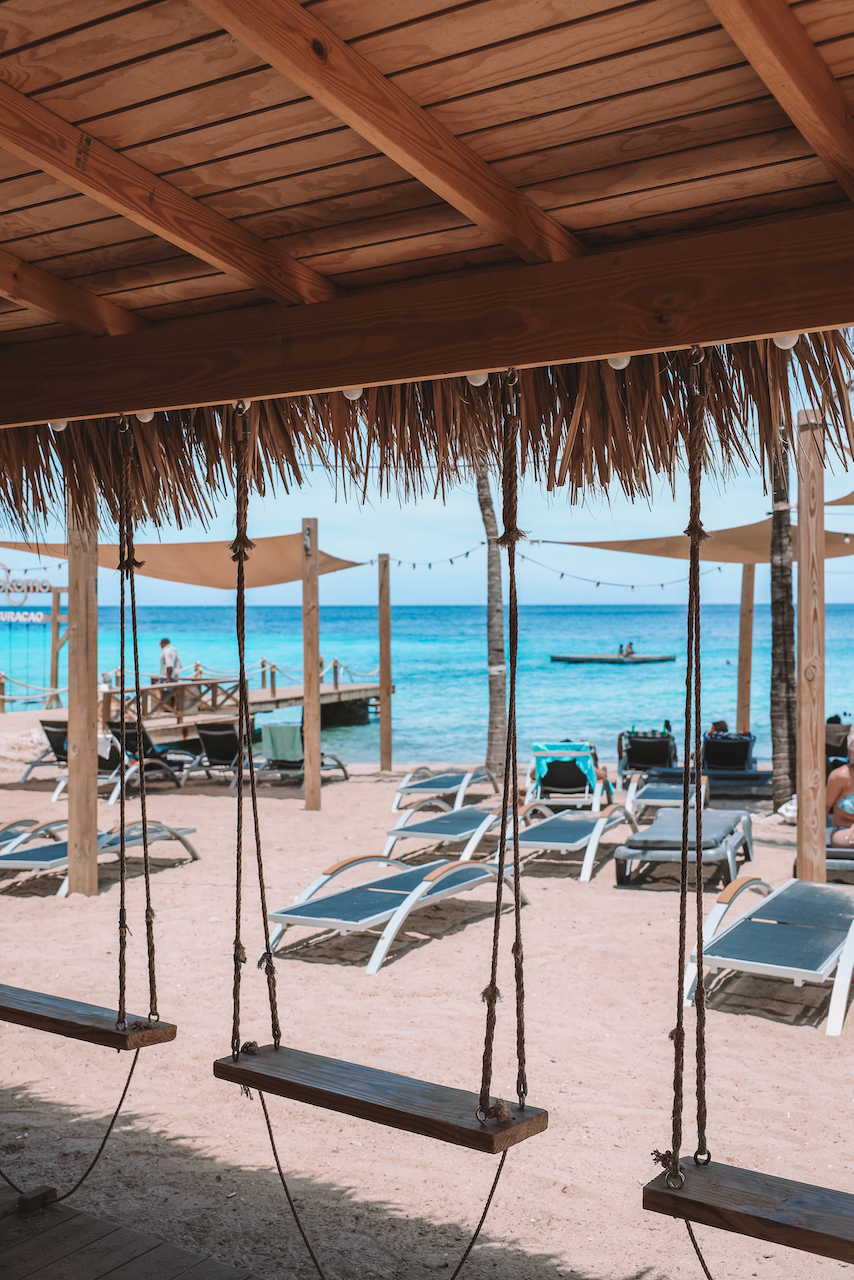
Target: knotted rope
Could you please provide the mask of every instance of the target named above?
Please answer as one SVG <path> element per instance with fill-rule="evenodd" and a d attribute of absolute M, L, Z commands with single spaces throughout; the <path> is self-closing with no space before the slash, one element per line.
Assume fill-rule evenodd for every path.
<path fill-rule="evenodd" d="M 238 733 L 241 748 L 240 773 L 237 790 L 236 879 L 232 1053 L 236 1060 L 241 1049 L 240 1030 L 240 980 L 246 953 L 241 940 L 241 923 L 244 807 L 242 777 L 242 756 L 245 747 L 250 783 L 250 790 L 261 915 L 265 947 L 258 967 L 264 967 L 267 980 L 273 1044 L 277 1049 L 282 1041 L 277 1005 L 276 980 L 270 940 L 254 760 L 248 687 L 245 657 L 245 563 L 255 544 L 248 538 L 248 480 L 250 440 L 249 424 L 244 413 L 235 444 L 237 468 L 236 503 L 236 535 L 230 547 L 237 570 L 236 624 L 239 664 Z"/>
<path fill-rule="evenodd" d="M 701 664 L 700 641 L 700 550 L 708 535 L 702 526 L 700 494 L 704 449 L 703 420 L 706 406 L 707 384 L 701 348 L 692 351 L 694 375 L 688 397 L 688 422 L 686 442 L 690 496 L 689 519 L 685 532 L 690 541 L 688 592 L 685 720 L 680 879 L 679 934 L 676 1025 L 670 1036 L 674 1045 L 673 1093 L 671 1150 L 653 1153 L 654 1160 L 665 1167 L 668 1186 L 678 1190 L 686 1180 L 680 1160 L 684 1098 L 684 992 L 687 958 L 687 926 L 690 814 L 691 759 L 694 767 L 696 952 L 698 978 L 695 997 L 696 1021 L 696 1091 L 698 1143 L 693 1159 L 697 1165 L 707 1165 L 712 1158 L 707 1146 L 706 1049 L 706 995 L 703 979 L 703 854 Z M 690 1240 L 708 1280 L 712 1280 L 689 1221 L 685 1220 Z"/>

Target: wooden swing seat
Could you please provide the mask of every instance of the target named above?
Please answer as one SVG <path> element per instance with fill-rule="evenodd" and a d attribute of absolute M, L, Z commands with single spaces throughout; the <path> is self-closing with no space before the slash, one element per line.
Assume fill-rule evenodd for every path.
<path fill-rule="evenodd" d="M 0 1020 L 67 1037 L 120 1050 L 135 1050 L 142 1047 L 174 1040 L 177 1033 L 177 1026 L 162 1021 L 149 1023 L 147 1018 L 132 1014 L 127 1015 L 127 1030 L 119 1031 L 116 1026 L 116 1011 L 52 995 L 0 984 Z"/>
<path fill-rule="evenodd" d="M 643 1188 L 643 1205 L 645 1209 L 850 1263 L 854 1262 L 854 1195 L 772 1175 L 716 1163 L 701 1167 L 687 1159 L 684 1166 L 685 1182 L 679 1190 L 672 1190 L 667 1184 L 664 1171 Z"/>
<path fill-rule="evenodd" d="M 541 1109 L 507 1102 L 513 1120 L 503 1124 L 494 1119 L 481 1124 L 475 1116 L 479 1101 L 478 1094 L 285 1047 L 264 1046 L 254 1055 L 241 1054 L 236 1062 L 230 1056 L 214 1062 L 215 1077 L 381 1124 L 491 1154 L 497 1154 L 547 1128 L 548 1113 Z"/>

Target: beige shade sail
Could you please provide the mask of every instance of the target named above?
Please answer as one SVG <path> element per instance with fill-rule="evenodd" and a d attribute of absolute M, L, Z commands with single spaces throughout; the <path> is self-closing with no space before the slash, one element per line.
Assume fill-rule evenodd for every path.
<path fill-rule="evenodd" d="M 854 505 L 854 491 L 831 501 L 828 501 L 823 505 L 828 506 L 841 506 Z"/>
<path fill-rule="evenodd" d="M 236 567 L 231 557 L 230 543 L 226 541 L 135 544 L 136 559 L 143 562 L 136 574 L 181 583 L 232 590 L 236 588 Z M 255 539 L 255 546 L 246 563 L 246 587 L 250 588 L 274 585 L 300 580 L 302 576 L 302 533 Z M 0 541 L 0 547 L 57 559 L 67 559 L 67 544 L 14 541 Z M 354 567 L 361 563 L 336 557 L 319 551 L 319 573 L 324 574 Z M 98 543 L 98 563 L 101 568 L 117 570 L 119 558 L 119 545 Z"/>
<path fill-rule="evenodd" d="M 700 550 L 700 559 L 718 563 L 758 564 L 770 562 L 772 520 L 770 517 L 754 524 L 712 531 Z M 554 544 L 569 545 L 687 560 L 689 556 L 689 540 L 683 535 L 613 541 L 567 541 Z M 854 554 L 854 540 L 844 533 L 825 531 L 825 558 L 834 558 Z M 793 558 L 797 559 L 797 526 L 792 525 Z"/>

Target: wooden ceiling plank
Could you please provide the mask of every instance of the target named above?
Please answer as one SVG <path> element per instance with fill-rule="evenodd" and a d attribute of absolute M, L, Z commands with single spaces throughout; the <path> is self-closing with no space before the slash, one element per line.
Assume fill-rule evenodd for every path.
<path fill-rule="evenodd" d="M 690 234 L 702 229 L 711 229 L 728 224 L 792 213 L 798 209 L 811 210 L 846 200 L 836 183 L 828 181 L 816 186 L 807 186 L 792 190 L 777 190 L 672 210 L 662 213 L 626 218 L 589 229 L 586 234 L 591 246 L 604 250 L 629 241 L 638 241 L 643 238 Z"/>
<path fill-rule="evenodd" d="M 434 119 L 295 0 L 196 0 L 202 10 L 265 60 L 298 83 L 348 125 L 452 205 L 528 261 L 560 261 L 586 252 L 580 242 L 506 181 Z"/>
<path fill-rule="evenodd" d="M 159 325 L 139 333 L 99 339 L 62 339 L 37 352 L 21 348 L 0 354 L 0 426 L 112 414 L 117 404 L 142 402 L 163 408 L 218 403 L 241 396 L 252 399 L 458 375 L 472 368 L 492 369 L 600 359 L 616 352 L 645 352 L 764 337 L 775 333 L 845 327 L 854 321 L 854 210 L 847 204 L 815 214 L 637 245 L 568 262 L 518 266 L 394 286 L 305 308 L 255 307 Z"/>
<path fill-rule="evenodd" d="M 71 325 L 88 333 L 99 335 L 128 333 L 149 327 L 148 322 L 111 301 L 21 260 L 0 247 L 0 296 L 25 306 L 31 307 L 61 322 Z"/>
<path fill-rule="evenodd" d="M 218 267 L 281 302 L 317 302 L 335 296 L 336 288 L 317 274 L 268 244 L 100 143 L 97 138 L 74 127 L 4 84 L 0 83 L 0 144 L 62 180 L 101 204 Z"/>
<path fill-rule="evenodd" d="M 854 200 L 854 116 L 844 95 L 803 25 L 785 0 L 707 0 L 710 9 L 847 195 Z"/>

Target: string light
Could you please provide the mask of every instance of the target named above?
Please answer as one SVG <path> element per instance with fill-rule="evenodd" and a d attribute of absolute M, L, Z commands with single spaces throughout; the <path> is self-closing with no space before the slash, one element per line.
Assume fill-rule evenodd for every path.
<path fill-rule="evenodd" d="M 453 564 L 456 560 L 468 558 L 471 553 L 478 550 L 482 547 L 488 544 L 483 540 L 474 546 L 463 552 L 456 553 L 451 557 L 437 561 L 423 562 L 414 562 L 404 561 L 397 559 L 393 561 L 399 568 L 406 564 L 410 564 L 413 569 L 420 567 L 426 567 L 431 570 L 433 565 Z M 366 563 L 373 565 L 377 562 L 373 559 Z"/>
<path fill-rule="evenodd" d="M 553 566 L 549 565 L 517 552 L 517 557 L 522 560 L 527 561 L 549 572 L 557 574 L 561 580 L 565 577 L 575 581 L 593 584 L 598 589 L 601 585 L 632 590 L 660 586 L 662 590 L 667 586 L 680 584 L 688 581 L 688 575 L 679 578 L 658 583 L 641 583 L 635 584 L 623 582 L 599 581 L 562 571 Z M 706 576 L 710 573 L 722 572 L 721 566 L 716 566 L 705 571 L 700 576 Z"/>
<path fill-rule="evenodd" d="M 607 364 L 612 368 L 616 370 L 623 370 L 629 366 L 631 359 L 630 355 L 607 357 Z"/>
<path fill-rule="evenodd" d="M 48 425 L 51 431 L 55 434 L 65 431 L 68 425 L 68 420 L 64 421 L 59 421 L 49 422 Z"/>
<path fill-rule="evenodd" d="M 467 381 L 474 387 L 479 387 L 485 385 L 488 381 L 489 374 L 485 371 L 470 372 L 465 375 Z"/>
<path fill-rule="evenodd" d="M 358 401 L 363 394 L 364 388 L 360 386 L 352 386 L 343 389 L 342 394 L 350 401 Z"/>
<path fill-rule="evenodd" d="M 144 410 L 142 411 L 138 411 L 135 415 L 139 422 L 146 423 L 152 421 L 155 415 L 154 411 L 148 410 Z"/>
<path fill-rule="evenodd" d="M 782 350 L 790 350 L 795 346 L 800 337 L 800 333 L 789 333 L 776 335 L 772 337 L 772 341 L 775 346 Z"/>

